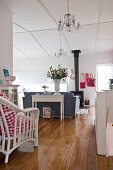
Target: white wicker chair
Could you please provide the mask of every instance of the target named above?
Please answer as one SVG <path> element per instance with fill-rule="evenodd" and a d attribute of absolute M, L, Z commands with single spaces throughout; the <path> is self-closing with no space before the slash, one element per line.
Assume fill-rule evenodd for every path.
<path fill-rule="evenodd" d="M 38 146 L 38 124 L 39 114 L 39 110 L 38 108 L 22 109 L 21 109 L 17 106 L 8 100 L 0 96 L 0 152 L 1 152 L 6 155 L 5 158 L 5 163 L 7 163 L 8 162 L 9 154 L 20 145 L 27 141 L 34 141 L 34 146 Z"/>

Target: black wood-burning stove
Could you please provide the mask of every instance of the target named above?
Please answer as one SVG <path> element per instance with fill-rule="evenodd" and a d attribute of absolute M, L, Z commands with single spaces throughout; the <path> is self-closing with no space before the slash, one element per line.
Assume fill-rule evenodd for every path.
<path fill-rule="evenodd" d="M 71 91 L 74 95 L 78 95 L 80 100 L 80 107 L 84 107 L 84 92 L 83 91 L 79 91 L 79 53 L 81 53 L 81 51 L 79 50 L 72 50 L 72 52 L 74 55 L 74 64 L 75 78 L 75 91 Z"/>

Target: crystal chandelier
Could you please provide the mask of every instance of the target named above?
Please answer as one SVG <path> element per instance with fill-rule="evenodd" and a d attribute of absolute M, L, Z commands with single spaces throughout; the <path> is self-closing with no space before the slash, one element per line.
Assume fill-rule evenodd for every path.
<path fill-rule="evenodd" d="M 66 56 L 66 52 L 62 49 L 59 49 L 57 55 L 55 52 L 55 57 L 56 55 L 59 59 L 61 56 Z"/>
<path fill-rule="evenodd" d="M 60 32 L 60 50 L 59 48 L 58 53 L 55 53 L 55 57 L 56 55 L 59 59 L 61 56 L 66 56 L 66 52 L 62 49 L 61 44 L 61 30 Z"/>
<path fill-rule="evenodd" d="M 78 30 L 80 27 L 80 23 L 78 22 L 76 22 L 75 16 L 70 14 L 69 9 L 69 0 L 67 0 L 67 14 L 64 15 L 64 21 L 61 19 L 59 20 L 58 25 L 58 30 L 61 31 L 62 31 L 65 27 L 66 31 L 70 32 L 75 29 Z"/>

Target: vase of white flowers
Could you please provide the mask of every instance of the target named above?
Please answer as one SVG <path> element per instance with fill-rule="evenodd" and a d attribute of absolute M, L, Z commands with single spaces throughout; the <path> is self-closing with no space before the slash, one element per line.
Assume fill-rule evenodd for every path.
<path fill-rule="evenodd" d="M 47 77 L 49 77 L 54 80 L 55 94 L 57 94 L 57 95 L 61 93 L 59 93 L 60 89 L 60 80 L 63 79 L 64 81 L 67 76 L 68 78 L 68 72 L 67 68 L 61 67 L 61 65 L 58 65 L 58 67 L 54 69 L 53 70 L 52 66 L 50 67 L 48 72 L 47 73 Z"/>
<path fill-rule="evenodd" d="M 60 79 L 54 79 L 54 85 L 55 93 L 53 94 L 59 95 L 60 93 L 59 94 L 60 88 Z"/>

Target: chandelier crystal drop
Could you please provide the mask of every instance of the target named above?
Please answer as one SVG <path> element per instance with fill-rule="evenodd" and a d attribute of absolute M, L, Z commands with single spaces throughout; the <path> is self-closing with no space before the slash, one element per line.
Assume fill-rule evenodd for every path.
<path fill-rule="evenodd" d="M 78 22 L 76 22 L 75 16 L 70 14 L 69 9 L 69 0 L 67 0 L 67 7 L 68 5 L 67 10 L 68 11 L 67 14 L 64 15 L 64 20 L 60 19 L 58 23 L 58 30 L 61 31 L 64 29 L 69 32 L 70 32 L 75 29 L 78 30 L 80 27 L 80 23 Z"/>

